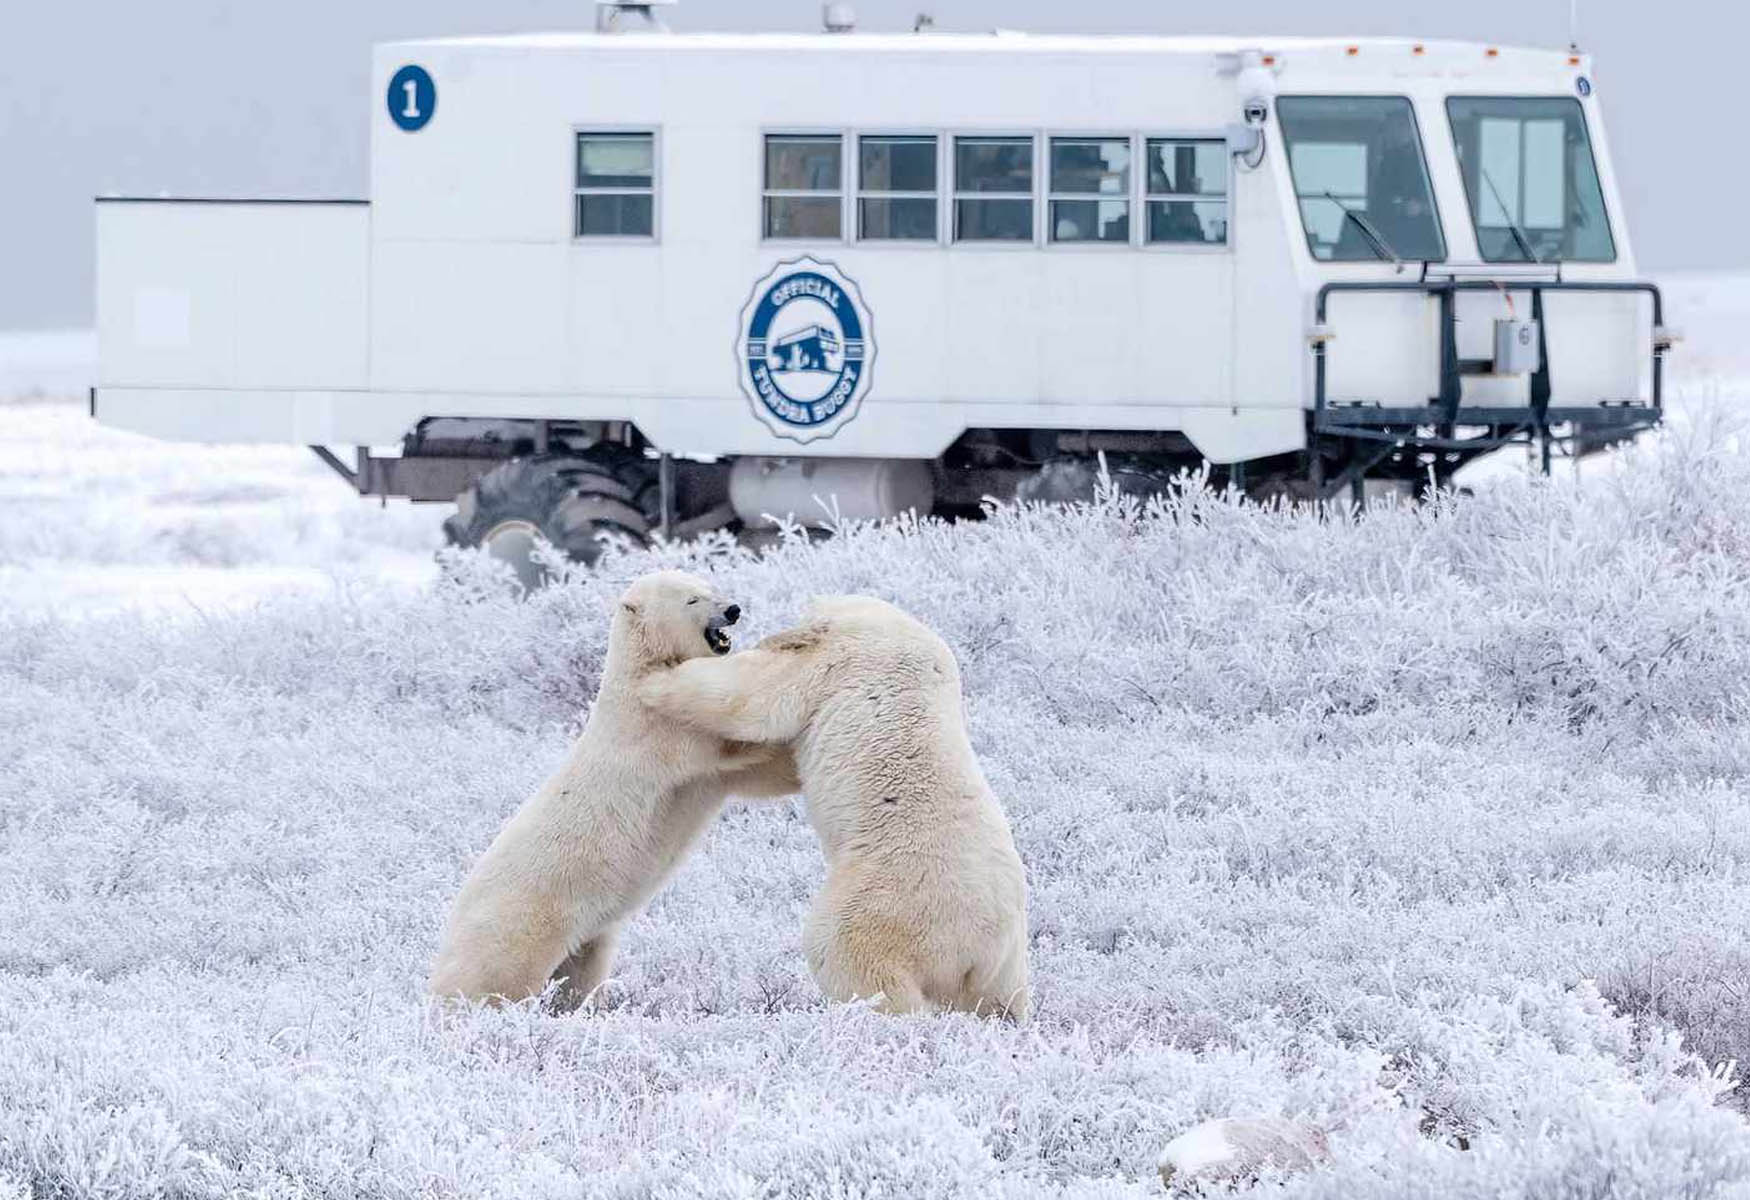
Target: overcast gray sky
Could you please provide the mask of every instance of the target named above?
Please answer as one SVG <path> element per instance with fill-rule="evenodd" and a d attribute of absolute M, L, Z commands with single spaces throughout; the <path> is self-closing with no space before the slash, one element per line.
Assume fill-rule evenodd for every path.
<path fill-rule="evenodd" d="M 98 193 L 229 195 L 363 196 L 367 175 L 369 44 L 396 37 L 590 27 L 595 9 L 590 0 L 311 0 L 280 4 L 219 0 L 0 0 L 0 329 L 82 326 L 91 322 L 92 197 Z M 1596 74 L 1640 262 L 1645 269 L 1750 265 L 1750 238 L 1742 216 L 1748 175 L 1737 57 L 1750 32 L 1750 6 L 1687 0 L 1650 4 L 1580 0 L 1580 42 L 1597 57 Z M 1388 34 L 1565 46 L 1569 0 L 1473 0 L 1444 4 L 1354 0 L 1254 0 L 1242 6 L 1120 0 L 1047 3 L 1042 0 L 863 0 L 855 5 L 863 29 L 904 29 L 919 11 L 931 11 L 940 30 L 1016 29 L 1118 32 L 1365 35 Z M 670 19 L 675 28 L 813 29 L 820 24 L 816 0 L 683 0 Z"/>

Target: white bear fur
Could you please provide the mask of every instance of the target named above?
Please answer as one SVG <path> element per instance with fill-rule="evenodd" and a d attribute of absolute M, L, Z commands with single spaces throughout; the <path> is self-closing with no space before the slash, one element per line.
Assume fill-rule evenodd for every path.
<path fill-rule="evenodd" d="M 641 704 L 635 688 L 642 679 L 664 667 L 713 653 L 706 631 L 734 621 L 726 605 L 703 580 L 675 570 L 643 576 L 624 593 L 614 612 L 599 691 L 584 730 L 561 768 L 513 816 L 472 869 L 454 903 L 428 986 L 433 995 L 499 1002 L 537 995 L 558 975 L 562 1005 L 574 1006 L 607 978 L 622 924 L 654 896 L 731 793 L 749 796 L 786 795 L 799 790 L 790 756 L 783 748 L 726 745 L 723 739 L 662 718 Z"/>
<path fill-rule="evenodd" d="M 1004 813 L 981 772 L 967 735 L 958 668 L 951 651 L 931 630 L 890 604 L 863 596 L 814 600 L 800 626 L 725 659 L 690 661 L 646 678 L 639 691 L 654 707 L 681 722 L 729 740 L 791 745 L 808 812 L 827 859 L 827 879 L 806 920 L 803 947 L 821 990 L 831 999 L 870 998 L 888 1012 L 963 1010 L 1025 1017 L 1029 1006 L 1024 873 Z"/>

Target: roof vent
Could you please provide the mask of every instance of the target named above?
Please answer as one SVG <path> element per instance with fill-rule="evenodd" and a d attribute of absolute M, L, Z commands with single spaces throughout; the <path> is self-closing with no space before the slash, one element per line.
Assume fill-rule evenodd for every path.
<path fill-rule="evenodd" d="M 853 32 L 856 24 L 856 14 L 851 4 L 840 2 L 824 4 L 822 11 L 823 26 L 826 32 L 838 34 Z"/>
<path fill-rule="evenodd" d="M 668 32 L 668 26 L 654 13 L 656 8 L 677 4 L 677 0 L 597 0 L 596 31 L 602 33 L 647 32 Z"/>

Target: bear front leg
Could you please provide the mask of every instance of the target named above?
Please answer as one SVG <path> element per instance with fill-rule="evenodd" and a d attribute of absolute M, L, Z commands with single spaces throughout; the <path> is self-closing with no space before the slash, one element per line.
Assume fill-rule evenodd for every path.
<path fill-rule="evenodd" d="M 564 960 L 569 939 L 566 924 L 556 912 L 544 911 L 539 903 L 525 898 L 526 905 L 476 909 L 466 890 L 458 905 L 463 910 L 453 917 L 428 985 L 431 995 L 492 1003 L 515 1002 L 540 994 L 558 964 Z"/>
<path fill-rule="evenodd" d="M 552 977 L 560 983 L 552 1002 L 556 1012 L 572 1012 L 585 1003 L 607 978 L 618 947 L 620 926 L 610 926 L 578 948 L 554 971 Z"/>
<path fill-rule="evenodd" d="M 792 654 L 755 649 L 718 659 L 694 659 L 653 673 L 638 685 L 639 701 L 667 718 L 731 741 L 754 743 L 790 743 L 800 734 L 806 721 L 805 661 Z"/>
<path fill-rule="evenodd" d="M 727 769 L 720 779 L 725 793 L 747 799 L 773 798 L 792 795 L 802 791 L 793 752 L 786 746 L 771 746 L 732 742 L 726 744 L 725 764 Z"/>

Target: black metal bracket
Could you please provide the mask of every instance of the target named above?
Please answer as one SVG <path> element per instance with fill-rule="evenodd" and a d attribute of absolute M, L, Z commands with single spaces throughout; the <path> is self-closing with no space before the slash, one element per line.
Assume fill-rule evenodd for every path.
<path fill-rule="evenodd" d="M 351 486 L 357 488 L 359 483 L 359 473 L 349 467 L 325 446 L 319 445 L 310 445 L 309 449 L 322 461 Z"/>
<path fill-rule="evenodd" d="M 1321 478 L 1317 483 L 1315 498 L 1321 502 L 1335 496 L 1345 488 L 1349 488 L 1356 493 L 1354 497 L 1357 503 L 1361 503 L 1362 497 L 1359 491 L 1367 472 L 1400 449 L 1398 445 L 1389 442 L 1380 446 L 1369 454 L 1357 456 L 1336 479 L 1328 482 Z"/>
<path fill-rule="evenodd" d="M 362 496 L 403 497 L 419 502 L 450 502 L 486 472 L 505 460 L 493 457 L 449 455 L 378 457 L 371 455 L 369 447 L 355 447 L 357 467 L 350 467 L 325 446 L 311 445 L 309 450 Z"/>
<path fill-rule="evenodd" d="M 1442 287 L 1438 292 L 1440 311 L 1440 382 L 1437 400 L 1441 414 L 1441 428 L 1444 436 L 1450 437 L 1455 424 L 1462 398 L 1461 368 L 1456 347 L 1456 312 L 1455 291 Z M 1321 317 L 1328 289 L 1331 285 L 1320 291 Z"/>

